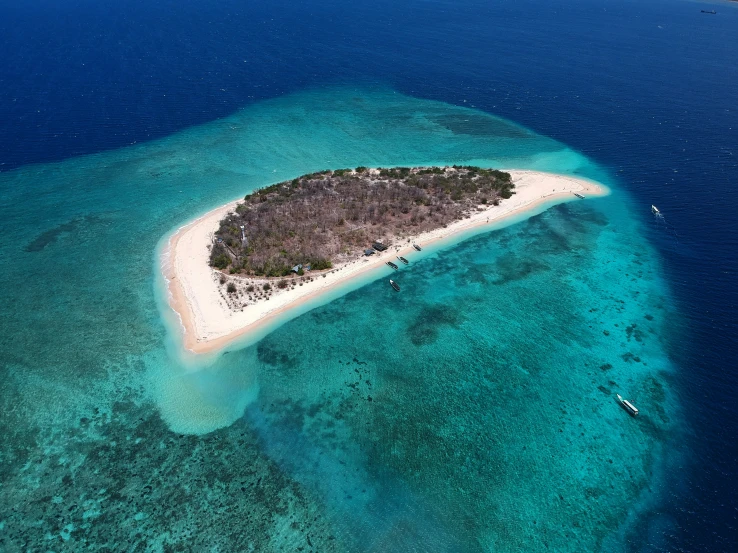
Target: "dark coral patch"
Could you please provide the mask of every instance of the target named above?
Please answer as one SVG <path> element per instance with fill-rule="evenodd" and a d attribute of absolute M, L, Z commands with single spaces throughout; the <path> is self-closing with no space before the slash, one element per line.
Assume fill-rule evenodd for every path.
<path fill-rule="evenodd" d="M 487 116 L 475 115 L 467 113 L 461 113 L 436 116 L 433 121 L 457 135 L 486 136 L 517 138 L 524 138 L 530 136 L 525 130 L 502 120 Z"/>
<path fill-rule="evenodd" d="M 62 224 L 39 235 L 23 249 L 27 252 L 37 252 L 43 250 L 47 246 L 53 243 L 64 233 L 70 233 L 77 229 L 82 220 L 77 218 Z"/>
<path fill-rule="evenodd" d="M 487 278 L 489 274 L 489 269 L 481 265 L 472 265 L 466 269 L 463 274 L 456 278 L 456 282 L 457 286 L 462 286 L 472 284 L 484 284 L 487 282 Z"/>
<path fill-rule="evenodd" d="M 462 320 L 459 310 L 451 306 L 441 305 L 431 305 L 423 307 L 408 328 L 408 334 L 413 345 L 424 345 L 432 343 L 437 340 L 440 329 L 444 326 L 458 327 Z"/>
<path fill-rule="evenodd" d="M 496 285 L 503 285 L 515 281 L 522 280 L 534 274 L 546 271 L 550 269 L 548 265 L 534 258 L 527 258 L 521 259 L 515 254 L 510 253 L 499 258 L 496 264 L 495 271 L 499 276 L 492 283 Z"/>
<path fill-rule="evenodd" d="M 626 327 L 626 335 L 629 342 L 632 338 L 638 342 L 642 342 L 644 334 L 640 329 L 638 329 L 636 323 L 633 324 Z"/>
<path fill-rule="evenodd" d="M 296 360 L 268 340 L 263 340 L 258 344 L 257 351 L 258 359 L 263 363 L 273 366 L 279 366 L 284 368 L 288 367 L 296 361 Z"/>

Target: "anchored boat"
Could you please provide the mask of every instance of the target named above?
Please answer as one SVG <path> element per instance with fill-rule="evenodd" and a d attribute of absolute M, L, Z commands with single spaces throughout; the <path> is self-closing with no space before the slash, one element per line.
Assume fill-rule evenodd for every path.
<path fill-rule="evenodd" d="M 661 213 L 659 209 L 656 206 L 652 205 L 651 208 L 653 214 L 656 215 L 661 215 Z"/>
<path fill-rule="evenodd" d="M 404 257 L 400 256 L 397 256 L 397 260 L 398 259 L 403 263 L 406 265 L 409 265 L 409 261 Z"/>
<path fill-rule="evenodd" d="M 415 250 L 420 251 L 421 251 L 421 247 L 418 245 L 414 243 L 413 242 L 413 246 Z"/>
<path fill-rule="evenodd" d="M 617 399 L 621 406 L 633 416 L 637 416 L 639 414 L 639 410 L 635 406 L 618 394 L 616 393 Z"/>
<path fill-rule="evenodd" d="M 391 267 L 395 270 L 398 270 L 398 266 L 392 262 L 388 261 L 387 260 L 386 264 Z"/>
<path fill-rule="evenodd" d="M 399 292 L 400 290 L 400 288 L 398 284 L 394 281 L 390 279 L 389 282 L 392 287 L 394 290 Z"/>
<path fill-rule="evenodd" d="M 578 193 L 574 193 L 575 196 L 581 199 L 585 199 L 586 198 L 582 195 Z"/>

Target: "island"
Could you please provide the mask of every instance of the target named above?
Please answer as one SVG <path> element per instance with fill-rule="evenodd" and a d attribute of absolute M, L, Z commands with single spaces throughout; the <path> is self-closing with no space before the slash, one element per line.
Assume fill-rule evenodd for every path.
<path fill-rule="evenodd" d="M 414 167 L 337 169 L 313 173 L 262 188 L 212 211 L 180 229 L 170 237 L 161 260 L 168 287 L 170 305 L 180 317 L 185 348 L 197 354 L 214 351 L 268 321 L 363 274 L 384 267 L 390 277 L 421 254 L 421 250 L 432 243 L 479 226 L 497 224 L 503 219 L 555 203 L 608 194 L 606 187 L 586 179 L 533 171 L 503 171 L 472 166 L 448 166 L 440 167 Z M 389 294 L 400 288 L 388 284 Z"/>

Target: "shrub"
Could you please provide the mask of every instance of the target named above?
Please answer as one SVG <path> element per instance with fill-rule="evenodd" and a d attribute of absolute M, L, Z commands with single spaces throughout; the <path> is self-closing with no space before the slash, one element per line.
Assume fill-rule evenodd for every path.
<path fill-rule="evenodd" d="M 220 280 L 220 284 L 222 285 L 226 283 L 226 277 L 222 275 L 221 276 L 219 280 Z"/>
<path fill-rule="evenodd" d="M 322 258 L 312 260 L 311 265 L 311 270 L 321 270 L 328 269 L 332 268 L 332 263 L 330 260 Z"/>
<path fill-rule="evenodd" d="M 263 286 L 263 290 L 266 292 L 267 292 L 272 289 L 269 283 L 265 283 Z"/>
<path fill-rule="evenodd" d="M 225 254 L 221 254 L 216 256 L 212 258 L 212 266 L 222 270 L 226 268 L 230 263 L 230 258 Z"/>
<path fill-rule="evenodd" d="M 277 286 L 281 289 L 285 289 L 288 285 L 288 283 L 285 279 L 281 279 L 283 280 L 280 280 Z"/>
<path fill-rule="evenodd" d="M 255 287 L 252 285 L 250 285 L 246 288 L 247 292 L 252 293 L 255 291 Z"/>
<path fill-rule="evenodd" d="M 229 282 L 231 283 L 228 283 L 227 290 L 228 293 L 235 293 L 237 290 L 235 285 L 233 282 Z"/>

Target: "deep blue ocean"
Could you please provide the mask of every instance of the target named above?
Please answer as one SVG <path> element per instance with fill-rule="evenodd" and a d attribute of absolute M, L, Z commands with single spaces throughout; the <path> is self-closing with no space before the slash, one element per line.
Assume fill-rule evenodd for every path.
<path fill-rule="evenodd" d="M 244 442 L 256 452 L 225 463 L 257 464 L 269 457 L 267 498 L 292 489 L 299 504 L 305 487 L 333 509 L 325 524 L 350 512 L 317 479 L 330 480 L 333 468 L 316 460 L 312 477 L 281 450 L 284 442 L 325 459 L 293 436 L 296 411 L 249 407 L 221 441 L 204 445 L 193 435 L 169 431 L 157 414 L 148 414 L 145 385 L 121 386 L 120 366 L 147 372 L 160 358 L 164 332 L 152 293 L 155 243 L 175 226 L 241 193 L 228 175 L 239 174 L 248 187 L 260 186 L 280 141 L 259 124 L 261 113 L 284 114 L 293 149 L 322 140 L 323 130 L 298 126 L 318 105 L 341 111 L 345 105 L 329 106 L 330 90 L 373 90 L 355 125 L 369 130 L 368 114 L 387 106 L 431 111 L 441 104 L 478 110 L 512 121 L 593 161 L 581 173 L 594 177 L 601 173 L 624 195 L 628 215 L 618 220 L 619 208 L 602 208 L 637 239 L 662 273 L 672 317 L 663 320 L 659 343 L 674 370 L 663 377 L 678 400 L 681 429 L 668 440 L 650 433 L 675 460 L 642 521 L 637 512 L 616 517 L 628 551 L 738 551 L 738 116 L 738 3 L 671 0 L 540 0 L 274 1 L 266 3 L 225 1 L 29 1 L 18 3 L 0 0 L 0 179 L 3 306 L 0 310 L 3 427 L 0 537 L 3 551 L 83 550 L 94 541 L 73 541 L 80 522 L 59 523 L 63 543 L 42 545 L 30 530 L 13 529 L 13 513 L 23 512 L 30 521 L 39 505 L 67 502 L 51 485 L 31 498 L 24 485 L 41 487 L 42 474 L 31 474 L 38 455 L 54 457 L 57 466 L 79 467 L 64 450 L 67 439 L 103 468 L 112 454 L 95 440 L 131 443 L 126 467 L 153 452 L 178 447 L 217 453 Z M 203 140 L 203 147 L 244 156 L 244 166 L 199 174 L 200 181 L 146 231 L 153 233 L 145 246 L 121 232 L 131 204 L 143 218 L 183 188 L 175 161 L 162 173 L 136 166 L 142 178 L 162 178 L 162 189 L 139 187 L 113 172 L 137 159 L 149 144 L 189 143 L 185 164 L 195 165 L 199 144 L 180 132 L 217 121 L 265 136 L 262 147 L 238 150 L 227 141 Z M 594 251 L 602 219 L 595 211 L 560 208 L 493 237 L 512 257 L 516 244 L 534 249 L 546 268 L 579 261 L 555 255 L 533 238 L 544 229 L 559 229 L 585 251 Z M 93 415 L 79 419 L 85 438 L 38 419 L 24 427 L 28 393 L 18 382 L 34 382 L 41 396 L 64 393 L 48 384 L 58 377 L 70 393 L 111 394 L 110 409 L 88 404 Z M 297 391 L 310 386 L 280 368 L 292 353 L 284 344 L 296 339 L 294 367 L 310 355 L 295 320 L 240 355 L 265 365 L 260 378 L 284 379 Z M 430 483 L 398 476 L 404 469 L 391 463 L 395 450 L 376 453 L 385 462 L 365 479 L 395 490 L 391 505 L 407 502 Z M 401 524 L 372 550 L 435 550 L 411 532 L 433 533 L 445 495 L 428 493 L 428 528 L 403 533 Z M 336 325 L 345 306 L 347 324 L 371 333 L 371 325 L 351 311 L 352 294 L 315 311 L 311 324 Z M 101 527 L 124 524 L 93 502 L 93 496 L 112 492 L 90 486 L 73 505 Z M 105 545 L 112 550 L 168 550 L 163 530 L 155 535 L 140 531 L 125 544 L 111 537 Z M 522 539 L 495 528 L 486 542 L 471 530 L 480 550 L 527 550 Z M 67 239 L 84 245 L 90 233 L 104 238 L 78 250 L 86 271 L 68 266 L 63 249 L 48 253 Z M 487 253 L 479 236 L 461 245 L 455 255 L 472 252 L 503 273 L 510 262 Z M 474 317 L 459 306 L 459 315 L 438 315 L 442 324 L 472 337 Z M 164 500 L 187 511 L 189 487 L 213 485 L 205 475 Z M 297 529 L 288 509 L 277 506 L 269 517 L 275 527 Z M 424 159 L 422 149 L 414 142 L 387 165 Z M 429 542 L 444 550 L 476 550 L 443 534 Z M 107 274 L 94 274 L 98 260 L 122 282 L 113 292 L 101 285 Z M 358 375 L 363 363 L 389 363 L 385 358 L 365 359 L 347 334 Z M 137 469 L 127 477 L 142 498 L 152 490 Z M 91 346 L 63 351 L 62 336 L 82 336 Z M 415 275 L 429 303 L 444 292 Z M 366 134 L 371 161 L 381 163 L 377 136 Z M 87 182 L 75 180 L 88 162 L 103 160 Z M 468 147 L 469 156 L 488 151 L 476 142 L 460 142 L 454 156 Z M 320 169 L 318 159 L 290 166 L 287 173 Z M 138 443 L 136 425 L 148 428 L 151 452 Z M 262 401 L 286 401 L 262 382 Z M 344 366 L 324 343 L 325 366 Z M 360 449 L 379 447 L 368 434 L 354 440 Z M 448 271 L 463 281 L 458 258 L 448 258 Z M 421 337 L 406 346 L 412 349 L 437 330 L 418 326 Z M 363 536 L 369 529 L 347 523 L 342 532 Z M 65 367 L 95 367 L 94 385 L 88 372 L 70 373 Z M 390 104 L 391 93 L 425 102 Z M 311 498 L 300 517 L 319 519 Z M 458 527 L 472 528 L 458 502 Z M 445 156 L 440 141 L 426 162 Z M 665 214 L 664 221 L 652 218 L 651 203 Z M 542 138 L 535 147 L 547 151 L 557 150 Z M 598 265 L 581 261 L 581 270 L 598 271 Z M 105 306 L 107 294 L 117 294 L 113 309 Z M 165 146 L 151 146 L 162 159 L 168 155 Z M 449 296 L 449 303 L 468 305 L 466 298 Z M 299 547 L 282 535 L 284 551 Z M 188 525 L 179 535 L 205 531 Z M 243 527 L 254 528 L 245 507 Z M 115 439 L 104 428 L 119 424 Z M 29 528 L 43 528 L 42 515 Z M 611 454 L 627 458 L 628 447 Z M 526 265 L 534 279 L 538 264 Z M 405 305 L 409 317 L 424 318 Z M 346 550 L 359 548 L 343 537 Z"/>

